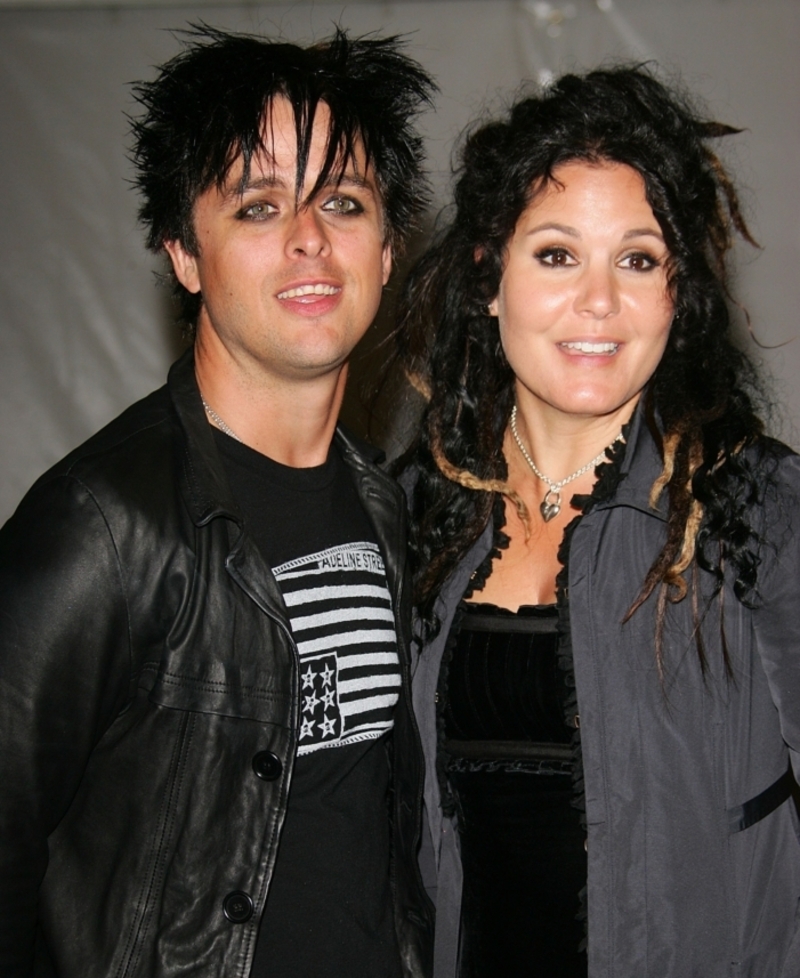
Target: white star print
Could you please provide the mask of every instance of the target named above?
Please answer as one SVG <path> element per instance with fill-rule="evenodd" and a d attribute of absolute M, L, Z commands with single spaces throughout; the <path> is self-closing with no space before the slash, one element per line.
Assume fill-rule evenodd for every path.
<path fill-rule="evenodd" d="M 296 647 L 295 710 L 299 707 L 294 734 L 298 758 L 318 752 L 377 739 L 393 728 L 394 706 L 400 690 L 400 669 L 392 599 L 378 545 L 372 541 L 358 539 L 295 556 L 272 570 L 283 593 Z"/>

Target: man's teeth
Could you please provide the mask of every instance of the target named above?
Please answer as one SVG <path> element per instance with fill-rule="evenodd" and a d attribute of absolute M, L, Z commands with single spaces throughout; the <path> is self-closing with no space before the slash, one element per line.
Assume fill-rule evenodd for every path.
<path fill-rule="evenodd" d="M 580 341 L 581 342 L 566 342 L 562 344 L 563 347 L 587 354 L 594 354 L 615 353 L 618 348 L 618 344 L 613 342 L 596 342 L 596 343 Z"/>
<path fill-rule="evenodd" d="M 336 287 L 331 285 L 321 283 L 305 285 L 284 291 L 278 294 L 278 299 L 289 299 L 301 297 L 309 295 L 331 295 L 335 294 L 340 290 Z"/>

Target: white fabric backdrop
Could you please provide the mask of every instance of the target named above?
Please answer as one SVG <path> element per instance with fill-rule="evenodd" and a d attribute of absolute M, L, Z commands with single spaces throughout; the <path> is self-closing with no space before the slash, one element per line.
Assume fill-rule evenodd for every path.
<path fill-rule="evenodd" d="M 723 154 L 739 177 L 749 218 L 763 251 L 741 246 L 738 293 L 751 314 L 756 334 L 763 343 L 785 345 L 762 354 L 775 379 L 776 398 L 787 407 L 783 438 L 800 446 L 800 347 L 796 311 L 800 305 L 800 127 L 798 123 L 800 4 L 795 0 L 575 0 L 571 2 L 484 0 L 346 4 L 315 3 L 86 9 L 0 9 L 0 408 L 3 422 L 0 431 L 0 522 L 8 516 L 33 478 L 135 399 L 162 383 L 168 365 L 180 349 L 165 292 L 154 285 L 157 263 L 145 254 L 135 216 L 137 201 L 129 186 L 126 112 L 135 111 L 129 85 L 179 49 L 169 30 L 200 19 L 216 26 L 281 34 L 301 42 L 327 35 L 336 21 L 356 32 L 409 33 L 410 51 L 436 75 L 443 92 L 424 122 L 438 202 L 446 198 L 451 143 L 471 117 L 497 103 L 522 82 L 616 58 L 656 60 L 703 98 L 714 116 L 748 131 L 723 144 Z M 374 357 L 355 364 L 362 374 L 374 369 Z M 347 414 L 357 424 L 363 420 L 353 399 Z"/>

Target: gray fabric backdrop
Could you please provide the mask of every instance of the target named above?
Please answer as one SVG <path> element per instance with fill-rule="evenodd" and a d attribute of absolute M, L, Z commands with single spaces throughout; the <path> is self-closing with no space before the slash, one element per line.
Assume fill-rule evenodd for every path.
<path fill-rule="evenodd" d="M 775 397 L 785 408 L 781 431 L 786 441 L 800 446 L 800 346 L 796 311 L 800 305 L 800 127 L 798 123 L 800 0 L 579 0 L 551 3 L 498 0 L 210 5 L 36 5 L 19 0 L 14 8 L 0 1 L 0 394 L 1 522 L 37 475 L 135 399 L 159 385 L 182 343 L 171 325 L 169 299 L 153 278 L 159 264 L 144 252 L 126 155 L 128 114 L 134 110 L 129 83 L 152 76 L 152 68 L 179 49 L 170 30 L 201 19 L 215 26 L 272 33 L 303 41 L 325 36 L 335 21 L 357 32 L 408 33 L 410 51 L 437 76 L 442 92 L 424 124 L 438 204 L 446 200 L 451 145 L 468 120 L 498 104 L 525 79 L 545 79 L 551 74 L 615 59 L 654 60 L 703 98 L 714 116 L 747 131 L 724 144 L 723 153 L 743 186 L 745 208 L 763 250 L 738 247 L 738 294 L 751 315 L 754 332 L 762 343 L 782 346 L 766 351 L 745 340 L 774 376 Z M 394 421 L 404 413 L 394 407 L 377 433 L 394 450 L 401 435 Z M 381 355 L 374 352 L 356 361 L 357 379 L 371 379 Z M 366 419 L 353 387 L 347 417 L 362 428 Z M 386 323 L 373 330 L 373 347 Z"/>

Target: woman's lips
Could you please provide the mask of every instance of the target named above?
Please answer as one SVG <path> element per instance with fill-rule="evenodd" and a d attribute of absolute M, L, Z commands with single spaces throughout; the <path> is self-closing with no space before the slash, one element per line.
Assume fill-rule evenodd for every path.
<path fill-rule="evenodd" d="M 620 344 L 612 341 L 568 341 L 558 344 L 562 349 L 585 355 L 606 356 L 613 356 L 619 348 Z"/>

